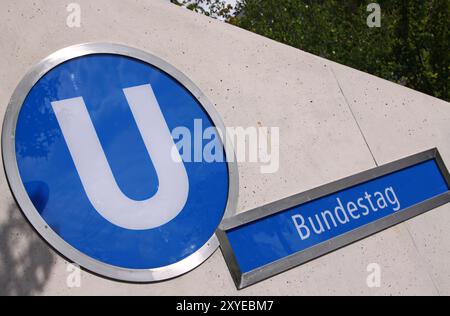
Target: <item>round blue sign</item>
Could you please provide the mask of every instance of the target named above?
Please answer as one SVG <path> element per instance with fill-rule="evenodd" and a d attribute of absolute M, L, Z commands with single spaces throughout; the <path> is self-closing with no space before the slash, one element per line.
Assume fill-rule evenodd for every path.
<path fill-rule="evenodd" d="M 236 185 L 230 175 L 230 166 L 226 161 L 227 153 L 218 132 L 207 139 L 202 137 L 205 130 L 219 128 L 216 114 L 191 82 L 171 67 L 155 57 L 120 45 L 103 45 L 87 44 L 90 50 L 87 54 L 86 45 L 65 49 L 67 57 L 52 63 L 56 58 L 50 58 L 36 67 L 48 67 L 43 76 L 35 80 L 16 110 L 16 125 L 11 127 L 15 136 L 12 146 L 18 173 L 17 179 L 11 176 L 15 169 L 6 167 L 13 193 L 20 197 L 17 190 L 23 188 L 29 200 L 18 198 L 19 203 L 29 219 L 55 248 L 74 261 L 97 273 L 110 277 L 133 281 L 152 281 L 172 277 L 188 271 L 204 261 L 218 247 L 214 235 L 227 207 L 234 207 L 229 185 Z M 216 145 L 214 155 L 224 159 L 196 159 L 210 141 Z M 25 91 L 20 85 L 16 93 Z"/>

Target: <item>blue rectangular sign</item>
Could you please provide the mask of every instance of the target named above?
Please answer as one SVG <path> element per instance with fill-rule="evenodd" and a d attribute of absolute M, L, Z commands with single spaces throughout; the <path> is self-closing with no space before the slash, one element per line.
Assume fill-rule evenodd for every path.
<path fill-rule="evenodd" d="M 441 169 L 442 164 L 435 157 L 365 181 L 286 209 L 267 215 L 262 214 L 256 219 L 231 228 L 224 231 L 221 239 L 226 238 L 227 246 L 232 252 L 234 264 L 241 275 L 257 271 L 291 257 L 295 255 L 356 231 L 362 231 L 366 225 L 388 220 L 391 216 L 401 218 L 400 214 L 409 210 L 416 206 L 444 195 L 448 198 L 449 186 L 445 175 Z M 284 268 L 296 265 L 284 263 Z"/>

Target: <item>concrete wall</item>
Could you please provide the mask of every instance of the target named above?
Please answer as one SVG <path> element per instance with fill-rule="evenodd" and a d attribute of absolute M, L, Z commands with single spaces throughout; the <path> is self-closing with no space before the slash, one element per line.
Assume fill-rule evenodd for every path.
<path fill-rule="evenodd" d="M 52 0 L 2 0 L 0 18 L 0 110 L 2 117 L 14 89 L 28 69 L 37 62 L 58 49 L 82 42 L 103 41 L 117 42 L 140 48 L 157 55 L 177 67 L 194 81 L 214 104 L 228 126 L 279 126 L 281 135 L 281 165 L 278 174 L 262 175 L 257 164 L 240 164 L 240 198 L 238 210 L 243 211 L 394 160 L 437 146 L 450 167 L 450 105 L 443 101 L 331 62 L 234 27 L 176 7 L 163 0 L 77 0 L 82 9 L 82 28 L 67 28 L 66 23 L 68 1 Z M 83 272 L 81 288 L 70 289 L 66 285 L 68 263 L 47 247 L 24 220 L 13 199 L 2 171 L 0 178 L 0 294 L 77 295 L 81 294 L 192 295 L 267 295 L 305 295 L 328 294 L 357 295 L 423 294 L 427 295 L 450 294 L 450 205 L 439 208 L 420 217 L 239 292 L 235 288 L 220 251 L 195 270 L 177 279 L 156 284 L 136 285 L 117 283 Z M 371 289 L 366 286 L 367 265 L 371 263 L 379 263 L 382 268 L 382 288 Z"/>

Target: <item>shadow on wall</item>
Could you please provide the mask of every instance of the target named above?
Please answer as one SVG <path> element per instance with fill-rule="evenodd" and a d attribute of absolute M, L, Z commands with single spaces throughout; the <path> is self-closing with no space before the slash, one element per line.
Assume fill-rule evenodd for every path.
<path fill-rule="evenodd" d="M 9 295 L 31 295 L 41 293 L 50 276 L 54 260 L 55 255 L 49 247 L 40 238 L 33 230 L 25 219 L 16 205 L 11 205 L 8 210 L 7 218 L 4 222 L 0 224 L 0 295 L 4 296 Z"/>

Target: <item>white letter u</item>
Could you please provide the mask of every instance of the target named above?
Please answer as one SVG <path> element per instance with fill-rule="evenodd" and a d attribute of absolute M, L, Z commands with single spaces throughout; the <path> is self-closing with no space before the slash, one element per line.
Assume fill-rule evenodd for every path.
<path fill-rule="evenodd" d="M 140 201 L 133 200 L 124 195 L 118 186 L 97 135 L 82 97 L 52 102 L 51 104 L 86 193 L 94 208 L 108 221 L 123 228 L 133 230 L 145 230 L 154 228 L 164 225 L 176 217 L 181 211 L 186 203 L 189 192 L 189 182 L 186 170 L 177 150 L 171 151 L 175 144 L 152 89 L 151 85 L 143 85 L 123 90 L 147 150 L 151 158 L 159 180 L 158 192 L 152 197 L 146 200 Z"/>

